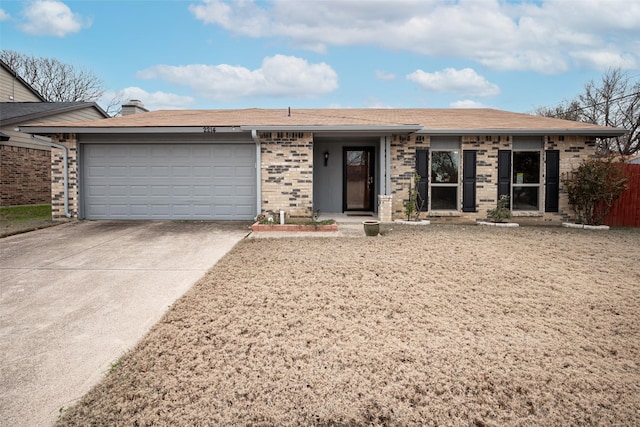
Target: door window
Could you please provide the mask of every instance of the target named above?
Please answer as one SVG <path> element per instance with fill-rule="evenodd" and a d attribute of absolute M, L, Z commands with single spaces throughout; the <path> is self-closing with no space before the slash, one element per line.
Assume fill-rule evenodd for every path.
<path fill-rule="evenodd" d="M 368 148 L 362 149 L 345 149 L 345 210 L 361 210 L 368 211 L 373 209 L 373 203 L 372 205 L 374 184 L 373 173 L 373 149 Z"/>

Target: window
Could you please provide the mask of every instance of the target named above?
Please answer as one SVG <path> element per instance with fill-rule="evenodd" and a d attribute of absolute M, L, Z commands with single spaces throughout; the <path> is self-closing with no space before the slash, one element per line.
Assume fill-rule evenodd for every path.
<path fill-rule="evenodd" d="M 431 210 L 458 210 L 459 157 L 459 151 L 437 151 L 433 150 L 431 154 Z"/>
<path fill-rule="evenodd" d="M 514 151 L 512 162 L 512 209 L 523 211 L 538 211 L 540 208 L 540 151 Z"/>

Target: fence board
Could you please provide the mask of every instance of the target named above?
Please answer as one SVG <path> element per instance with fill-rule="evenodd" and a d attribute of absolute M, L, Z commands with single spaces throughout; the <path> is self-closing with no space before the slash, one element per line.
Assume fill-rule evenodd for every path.
<path fill-rule="evenodd" d="M 604 218 L 603 223 L 610 226 L 640 227 L 640 164 L 625 164 L 623 167 L 628 178 L 628 187 L 619 200 L 616 201 L 609 214 Z"/>

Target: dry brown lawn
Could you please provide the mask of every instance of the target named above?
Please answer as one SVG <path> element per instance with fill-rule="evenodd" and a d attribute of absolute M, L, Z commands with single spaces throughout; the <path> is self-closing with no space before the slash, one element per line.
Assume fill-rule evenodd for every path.
<path fill-rule="evenodd" d="M 640 426 L 640 230 L 585 231 L 554 228 L 499 229 L 469 226 L 432 226 L 421 229 L 397 227 L 377 238 L 300 238 L 244 240 L 173 306 L 161 322 L 105 376 L 105 380 L 62 416 L 59 425 L 134 425 L 349 426 L 372 425 L 395 426 L 425 425 L 452 426 Z"/>

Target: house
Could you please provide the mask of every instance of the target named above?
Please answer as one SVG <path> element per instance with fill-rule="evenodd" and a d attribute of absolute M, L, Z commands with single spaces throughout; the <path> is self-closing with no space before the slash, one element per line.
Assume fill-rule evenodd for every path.
<path fill-rule="evenodd" d="M 509 195 L 515 220 L 533 222 L 559 222 L 573 215 L 559 177 L 595 152 L 595 138 L 622 135 L 625 130 L 490 109 L 247 109 L 243 110 L 155 111 L 104 120 L 20 127 L 26 132 L 50 136 L 69 150 L 69 173 L 79 179 L 69 181 L 67 206 L 72 217 L 92 219 L 182 219 L 251 220 L 261 213 L 284 211 L 290 217 L 311 217 L 313 213 L 375 213 L 383 222 L 404 217 L 404 204 L 416 170 L 420 176 L 419 190 L 424 200 L 424 215 L 433 220 L 469 221 L 486 217 L 486 210 L 495 206 L 500 194 Z M 51 157 L 53 182 L 61 182 L 64 172 L 57 156 Z M 61 217 L 63 202 L 57 192 L 53 199 L 54 216 Z"/>
<path fill-rule="evenodd" d="M 2 61 L 0 61 L 0 206 L 6 206 L 40 204 L 51 204 L 51 147 L 28 134 L 22 133 L 16 130 L 20 125 L 52 122 L 94 120 L 109 117 L 97 104 L 85 102 L 48 102 L 35 90 Z M 50 142 L 45 137 L 43 141 Z"/>

